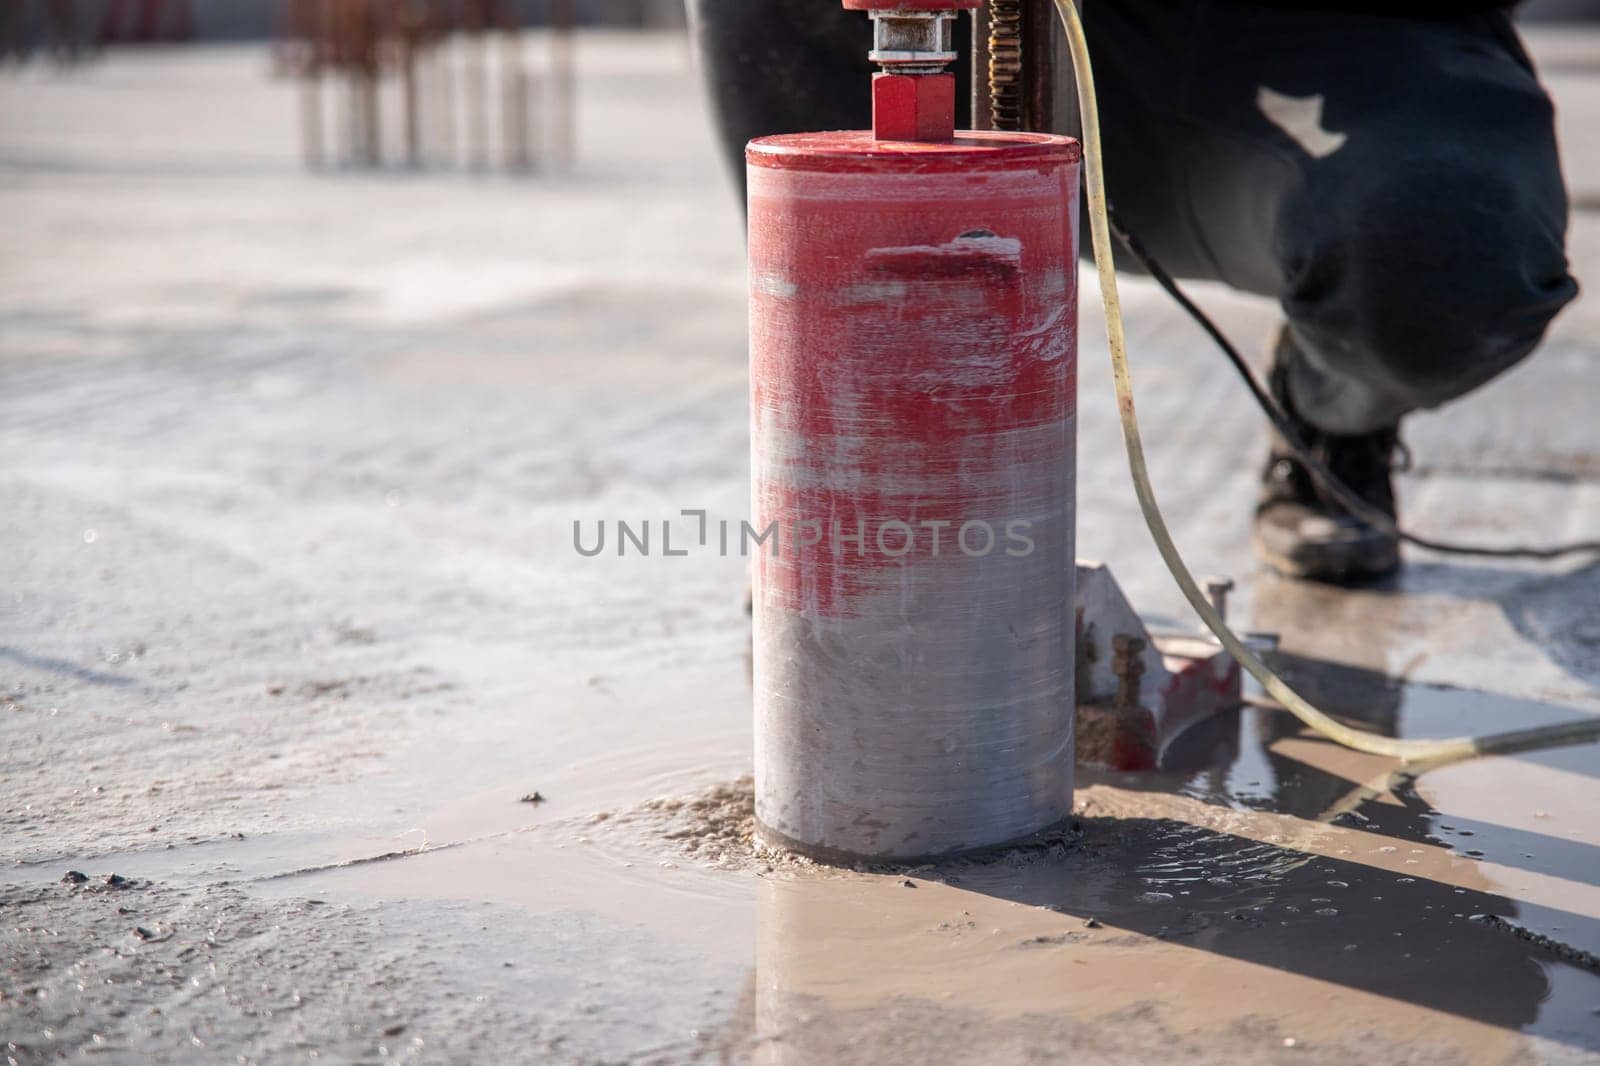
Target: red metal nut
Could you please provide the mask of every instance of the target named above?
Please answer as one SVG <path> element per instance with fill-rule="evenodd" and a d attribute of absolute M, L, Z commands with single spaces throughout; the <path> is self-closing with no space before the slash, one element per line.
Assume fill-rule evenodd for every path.
<path fill-rule="evenodd" d="M 843 0 L 843 7 L 848 10 L 871 11 L 939 11 L 973 9 L 980 8 L 984 0 Z"/>
<path fill-rule="evenodd" d="M 882 141 L 948 142 L 953 141 L 955 128 L 955 79 L 953 74 L 909 75 L 878 73 L 873 77 L 873 126 L 875 139 Z"/>

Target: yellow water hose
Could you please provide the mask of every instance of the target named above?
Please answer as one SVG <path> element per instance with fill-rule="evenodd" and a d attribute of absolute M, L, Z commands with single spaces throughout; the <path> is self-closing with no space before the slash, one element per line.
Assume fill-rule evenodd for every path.
<path fill-rule="evenodd" d="M 1485 737 L 1441 740 L 1407 740 L 1383 737 L 1346 726 L 1312 705 L 1272 672 L 1231 629 L 1200 589 L 1173 542 L 1152 490 L 1136 414 L 1111 242 L 1095 86 L 1085 33 L 1073 0 L 1054 0 L 1069 39 L 1080 108 L 1088 206 L 1094 256 L 1100 280 L 1104 315 L 1125 446 L 1140 508 L 1160 555 L 1191 606 L 1223 646 L 1263 687 L 1276 702 L 1314 731 L 1346 747 L 1372 754 L 1396 758 L 1409 765 L 1436 765 L 1473 757 L 1600 739 L 1600 717 L 1547 727 Z"/>

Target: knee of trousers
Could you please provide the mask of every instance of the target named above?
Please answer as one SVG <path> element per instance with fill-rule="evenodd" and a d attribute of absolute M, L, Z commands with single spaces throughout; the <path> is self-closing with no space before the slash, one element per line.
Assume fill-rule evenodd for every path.
<path fill-rule="evenodd" d="M 1464 154 L 1435 160 L 1395 159 L 1344 170 L 1350 178 L 1308 200 L 1301 246 L 1290 249 L 1285 311 L 1300 333 L 1327 353 L 1320 371 L 1360 378 L 1374 392 L 1394 397 L 1410 408 L 1432 407 L 1454 399 L 1514 365 L 1534 349 L 1557 312 L 1577 294 L 1564 251 L 1566 204 L 1557 171 L 1553 184 L 1517 171 L 1517 162 Z"/>

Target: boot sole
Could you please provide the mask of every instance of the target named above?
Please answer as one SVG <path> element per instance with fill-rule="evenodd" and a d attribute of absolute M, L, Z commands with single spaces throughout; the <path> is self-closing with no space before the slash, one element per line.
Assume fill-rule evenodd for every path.
<path fill-rule="evenodd" d="M 1299 552 L 1285 552 L 1270 545 L 1258 533 L 1252 537 L 1254 551 L 1260 561 L 1280 575 L 1292 579 L 1346 586 L 1363 584 L 1391 575 L 1400 569 L 1401 559 L 1398 544 L 1392 542 L 1304 545 Z"/>

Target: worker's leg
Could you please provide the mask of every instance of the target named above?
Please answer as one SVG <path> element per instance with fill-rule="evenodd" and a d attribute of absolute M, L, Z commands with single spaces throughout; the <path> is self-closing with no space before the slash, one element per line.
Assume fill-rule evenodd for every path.
<path fill-rule="evenodd" d="M 689 0 L 688 7 L 699 60 L 708 88 L 713 115 L 725 155 L 742 189 L 744 177 L 744 145 L 755 137 L 778 133 L 867 128 L 871 125 L 871 73 L 876 69 L 867 59 L 873 35 L 865 14 L 845 11 L 837 0 Z"/>
<path fill-rule="evenodd" d="M 1389 428 L 1410 410 L 1438 406 L 1481 385 L 1528 355 L 1557 311 L 1577 293 L 1564 254 L 1567 207 L 1549 104 L 1504 14 L 1496 12 L 1450 19 L 1417 19 L 1290 9 L 1221 0 L 1088 0 L 1086 9 L 1102 90 L 1111 196 L 1128 225 L 1178 274 L 1215 278 L 1280 300 L 1290 325 L 1288 389 L 1302 417 L 1323 431 L 1349 435 Z"/>
<path fill-rule="evenodd" d="M 1273 387 L 1306 440 L 1343 481 L 1379 510 L 1395 514 L 1390 471 L 1401 416 L 1460 397 L 1518 362 L 1535 347 L 1555 313 L 1577 293 L 1563 253 L 1567 208 L 1548 101 L 1503 13 L 1424 19 L 1289 9 L 1229 0 L 1087 0 L 1086 13 L 1101 91 L 1111 196 L 1126 222 L 1175 274 L 1212 278 L 1280 300 L 1288 325 L 1274 352 Z M 1265 561 L 1291 575 L 1344 581 L 1380 575 L 1399 565 L 1397 538 L 1356 520 L 1315 482 L 1284 442 L 1275 439 L 1256 520 L 1256 545 Z"/>

